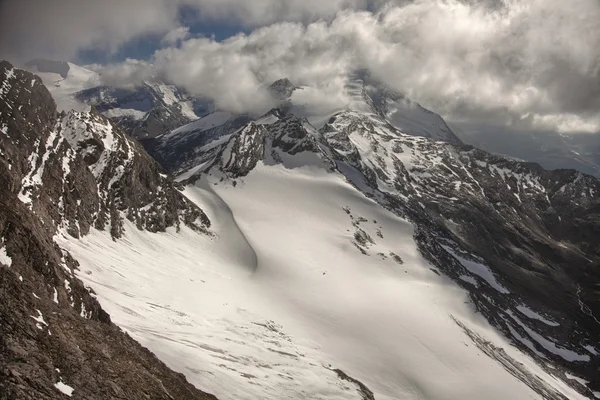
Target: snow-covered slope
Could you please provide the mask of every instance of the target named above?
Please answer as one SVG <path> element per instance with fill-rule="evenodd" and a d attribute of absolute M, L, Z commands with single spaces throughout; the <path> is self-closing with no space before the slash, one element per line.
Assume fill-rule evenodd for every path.
<path fill-rule="evenodd" d="M 63 111 L 75 110 L 76 111 L 82 111 L 89 110 L 89 106 L 76 98 L 76 94 L 82 90 L 98 86 L 100 83 L 99 75 L 95 72 L 75 64 L 67 62 L 54 62 L 47 60 L 41 60 L 37 59 L 27 63 L 26 66 L 30 71 L 41 77 L 44 84 L 50 92 L 57 105 L 58 110 Z"/>
<path fill-rule="evenodd" d="M 95 229 L 80 239 L 61 226 L 54 239 L 80 263 L 77 276 L 96 291 L 99 300 L 119 325 L 201 389 L 212 392 L 222 399 L 287 398 L 345 399 L 492 399 L 519 398 L 562 400 L 592 397 L 600 382 L 596 374 L 599 361 L 596 288 L 599 256 L 597 229 L 600 181 L 573 171 L 546 171 L 535 165 L 508 160 L 466 146 L 405 133 L 391 122 L 385 108 L 391 103 L 373 95 L 365 80 L 353 80 L 346 85 L 350 100 L 346 108 L 334 110 L 317 130 L 307 114 L 297 114 L 292 101 L 299 90 L 283 81 L 283 106 L 259 117 L 214 113 L 189 126 L 155 139 L 158 158 L 179 174 L 175 185 L 138 151 L 138 160 L 148 167 L 132 168 L 130 150 L 137 146 L 101 116 L 93 113 L 70 113 L 56 131 L 52 109 L 47 110 L 49 138 L 59 137 L 71 160 L 83 160 L 93 187 L 75 187 L 99 202 L 100 210 L 116 216 L 118 235 Z M 37 181 L 39 166 L 61 168 L 46 162 L 57 141 L 22 139 L 42 149 L 16 163 L 15 185 L 42 190 Z M 83 223 L 97 218 L 96 208 L 85 204 Z M 201 223 L 201 231 L 179 221 Z M 7 152 L 22 151 L 18 146 L 6 145 Z M 172 215 L 171 223 L 151 229 Z M 149 204 L 154 218 L 144 219 Z M 29 159 L 32 167 L 19 172 Z M 72 189 L 62 191 L 70 200 Z"/>
<path fill-rule="evenodd" d="M 253 121 L 234 126 L 228 124 L 176 136 L 187 137 L 185 147 L 173 140 L 161 141 L 160 155 L 166 155 L 168 168 L 180 173 L 179 180 L 189 183 L 208 177 L 215 180 L 215 190 L 228 182 L 237 187 L 246 188 L 248 177 L 262 165 L 293 171 L 310 166 L 340 173 L 357 189 L 397 215 L 408 218 L 416 224 L 414 236 L 418 249 L 437 272 L 451 278 L 454 284 L 469 292 L 470 298 L 477 310 L 514 345 L 534 358 L 546 371 L 569 381 L 567 373 L 592 378 L 598 354 L 593 346 L 599 333 L 595 324 L 593 282 L 597 282 L 597 270 L 587 267 L 599 261 L 599 255 L 594 242 L 600 184 L 596 179 L 571 171 L 545 171 L 538 166 L 494 156 L 461 144 L 424 138 L 403 132 L 389 120 L 380 98 L 371 96 L 363 81 L 355 80 L 346 87 L 352 101 L 348 109 L 333 111 L 321 129 L 316 130 L 307 118 L 294 116 L 298 112 L 293 106 L 275 110 Z M 485 340 L 466 330 L 484 353 L 529 382 L 528 374 L 503 358 L 494 347 L 482 349 Z M 377 255 L 368 249 L 370 240 L 358 231 L 357 249 L 373 258 Z M 587 385 L 580 385 L 571 382 L 581 393 L 592 394 Z M 292 206 L 292 215 L 305 212 L 302 206 Z M 574 215 L 581 216 L 576 227 L 570 223 Z M 246 202 L 250 199 L 241 190 L 239 198 Z M 525 315 L 519 310 L 530 310 L 535 314 Z M 294 89 L 291 102 L 296 94 L 303 90 Z M 530 383 L 539 392 L 539 384 Z"/>
<path fill-rule="evenodd" d="M 460 144 L 460 140 L 455 135 L 443 119 L 437 114 L 424 108 L 419 104 L 403 97 L 389 97 L 385 98 L 381 97 L 382 104 L 378 104 L 382 113 L 390 124 L 405 133 L 417 136 L 421 136 L 456 144 Z"/>
<path fill-rule="evenodd" d="M 455 200 L 441 190 L 453 190 L 467 202 L 471 195 L 488 202 L 482 177 L 470 177 L 454 146 L 401 133 L 377 113 L 350 111 L 339 112 L 319 132 L 305 119 L 276 110 L 196 148 L 196 157 L 187 160 L 178 179 L 188 184 L 185 194 L 204 208 L 213 222 L 214 239 L 172 233 L 149 237 L 125 230 L 127 239 L 110 253 L 111 269 L 96 249 L 108 249 L 108 235 L 92 235 L 82 241 L 66 240 L 61 243 L 82 262 L 81 278 L 95 288 L 114 318 L 135 337 L 195 383 L 223 398 L 423 398 L 427 399 L 532 398 L 560 399 L 584 398 L 560 379 L 568 380 L 563 366 L 574 362 L 584 368 L 593 358 L 585 346 L 593 346 L 586 332 L 573 341 L 563 338 L 565 319 L 543 331 L 531 314 L 555 322 L 554 317 L 529 302 L 531 294 L 519 289 L 484 260 L 466 251 L 429 221 L 424 207 Z M 524 202 L 528 192 L 546 196 L 535 176 L 520 171 L 518 193 Z M 479 162 L 491 165 L 498 162 L 477 154 Z M 590 389 L 573 381 L 579 392 L 591 395 Z M 507 202 L 513 208 L 512 193 L 493 204 Z M 560 344 L 547 339 L 547 334 L 561 336 Z M 198 131 L 199 138 L 219 127 Z M 455 177 L 462 183 L 448 183 L 445 177 Z M 401 217 L 410 216 L 417 226 Z M 127 265 L 125 277 L 119 265 Z"/>
<path fill-rule="evenodd" d="M 470 399 L 543 398 L 485 354 L 466 333 L 477 334 L 513 358 L 512 366 L 530 372 L 531 384 L 543 386 L 551 398 L 560 398 L 555 389 L 574 399 L 580 397 L 555 378 L 548 375 L 493 330 L 480 315 L 475 314 L 466 292 L 435 272 L 433 266 L 423 259 L 413 239 L 413 225 L 379 206 L 345 181 L 344 177 L 319 166 L 318 158 L 301 152 L 291 156 L 300 165 L 310 158 L 314 163 L 294 168 L 260 162 L 236 185 L 220 183 L 221 176 L 207 176 L 186 189 L 185 194 L 206 210 L 213 222 L 214 239 L 185 230 L 150 236 L 127 226 L 125 240 L 113 243 L 108 235 L 96 232 L 80 241 L 62 239 L 62 243 L 81 263 L 79 277 L 95 289 L 101 302 L 120 326 L 195 384 L 222 399 L 275 399 L 288 398 L 357 399 Z M 345 380 L 337 369 L 368 387 Z"/>

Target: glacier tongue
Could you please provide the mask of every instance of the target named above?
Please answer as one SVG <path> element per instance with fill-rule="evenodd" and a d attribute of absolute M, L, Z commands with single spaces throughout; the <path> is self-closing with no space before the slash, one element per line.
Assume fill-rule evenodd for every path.
<path fill-rule="evenodd" d="M 432 266 L 422 258 L 414 240 L 412 224 L 379 206 L 347 183 L 342 175 L 315 164 L 286 168 L 283 164 L 267 165 L 261 160 L 235 187 L 230 180 L 220 182 L 221 176 L 206 176 L 185 190 L 186 196 L 207 211 L 215 237 L 202 236 L 186 228 L 155 234 L 139 231 L 126 221 L 124 240 L 113 242 L 108 234 L 96 231 L 80 240 L 61 238 L 61 242 L 81 263 L 79 277 L 96 291 L 99 299 L 116 323 L 200 388 L 211 392 L 223 399 L 253 399 L 310 398 L 333 399 L 365 398 L 358 384 L 342 379 L 336 368 L 371 389 L 376 399 L 473 399 L 542 398 L 527 385 L 483 353 L 466 332 L 482 337 L 531 373 L 526 378 L 543 387 L 556 399 L 582 397 L 548 374 L 491 328 L 481 315 L 475 314 L 465 291 L 431 270 Z M 302 151 L 289 157 L 303 157 Z"/>

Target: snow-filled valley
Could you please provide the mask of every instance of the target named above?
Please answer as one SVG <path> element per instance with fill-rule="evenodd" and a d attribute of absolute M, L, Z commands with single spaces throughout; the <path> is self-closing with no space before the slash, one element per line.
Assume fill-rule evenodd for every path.
<path fill-rule="evenodd" d="M 182 226 L 178 232 L 172 227 L 165 234 L 140 231 L 132 224 L 126 222 L 124 238 L 114 241 L 107 232 L 96 231 L 78 240 L 62 234 L 58 240 L 81 264 L 77 275 L 97 293 L 99 301 L 116 323 L 175 370 L 184 373 L 192 384 L 223 399 L 370 399 L 452 399 L 536 399 L 543 398 L 488 355 L 467 334 L 464 327 L 502 349 L 547 385 L 572 399 L 583 398 L 514 347 L 475 311 L 465 291 L 423 259 L 413 238 L 413 225 L 388 211 L 350 185 L 342 175 L 313 163 L 295 168 L 265 164 L 261 161 L 246 177 L 236 182 L 207 174 L 184 190 L 184 194 L 205 211 L 213 222 L 211 235 L 200 234 Z M 298 165 L 306 164 L 302 152 L 294 156 Z"/>
<path fill-rule="evenodd" d="M 600 397 L 595 373 L 599 365 L 594 263 L 600 260 L 593 242 L 600 190 L 600 181 L 575 171 L 550 171 L 486 153 L 460 142 L 440 117 L 383 86 L 358 78 L 347 81 L 347 103 L 320 98 L 321 88 L 297 87 L 284 78 L 270 87 L 279 106 L 261 115 L 237 114 L 217 109 L 193 121 L 193 100 L 174 86 L 147 83 L 126 93 L 110 87 L 90 88 L 82 98 L 92 102 L 109 93 L 122 100 L 157 100 L 147 114 L 152 117 L 152 135 L 140 121 L 110 114 L 134 104 L 126 101 L 98 102 L 91 111 L 56 113 L 52 97 L 34 75 L 6 66 L 0 94 L 6 97 L 0 141 L 5 179 L 14 189 L 11 207 L 30 219 L 9 221 L 0 242 L 0 265 L 13 284 L 5 309 L 13 315 L 17 303 L 40 343 L 54 347 L 30 353 L 26 364 L 36 363 L 39 354 L 61 355 L 41 367 L 52 392 L 93 397 L 106 386 L 113 397 L 182 398 L 191 391 L 180 372 L 198 389 L 222 399 L 578 399 Z M 58 63 L 53 74 L 67 81 L 76 68 Z M 109 374 L 102 376 L 99 366 L 87 361 L 101 353 Z M 140 348 L 120 360 L 109 357 L 133 344 Z M 44 244 L 44 251 L 32 252 L 28 239 Z M 122 390 L 134 375 L 139 384 Z M 17 359 L 20 337 L 14 336 Z M 142 345 L 128 338 L 111 321 Z"/>

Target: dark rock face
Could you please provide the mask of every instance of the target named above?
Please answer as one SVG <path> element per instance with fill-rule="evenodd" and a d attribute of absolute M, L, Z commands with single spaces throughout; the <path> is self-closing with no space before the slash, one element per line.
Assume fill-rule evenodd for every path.
<path fill-rule="evenodd" d="M 110 120 L 118 125 L 127 133 L 133 137 L 138 139 L 155 137 L 173 130 L 192 121 L 197 118 L 196 114 L 202 115 L 210 111 L 212 106 L 207 102 L 191 97 L 172 85 L 167 85 L 158 81 L 144 82 L 141 86 L 130 89 L 126 89 L 103 86 L 87 89 L 77 93 L 76 98 L 84 103 L 94 106 L 98 112 L 108 116 Z M 125 114 L 122 110 L 128 110 Z"/>
<path fill-rule="evenodd" d="M 2 61 L 0 68 L 0 184 L 3 189 L 0 204 L 0 399 L 44 399 L 65 398 L 58 387 L 73 389 L 72 398 L 117 399 L 210 399 L 215 397 L 198 391 L 181 375 L 170 370 L 152 354 L 111 323 L 110 317 L 73 273 L 78 264 L 67 252 L 62 251 L 52 238 L 59 228 L 75 236 L 84 235 L 93 227 L 109 226 L 114 238 L 120 237 L 123 218 L 129 218 L 141 228 L 158 231 L 182 222 L 205 231 L 210 223 L 202 211 L 187 201 L 141 148 L 99 115 L 92 113 L 57 114 L 54 102 L 39 78 Z"/>
<path fill-rule="evenodd" d="M 293 155 L 306 151 L 318 153 L 320 149 L 317 142 L 317 136 L 313 136 L 307 129 L 305 125 L 306 121 L 291 115 L 279 115 L 278 120 L 268 127 L 272 137 L 272 147 L 279 149 L 284 152 Z"/>
<path fill-rule="evenodd" d="M 123 216 L 135 223 L 138 227 L 152 232 L 163 231 L 170 226 L 178 226 L 180 221 L 197 230 L 203 230 L 210 226 L 210 222 L 204 213 L 179 193 L 171 180 L 164 174 L 159 166 L 143 149 L 138 143 L 130 139 L 119 129 L 113 125 L 103 116 L 94 112 L 88 113 L 71 112 L 62 119 L 59 131 L 85 161 L 96 181 L 99 200 L 99 210 L 95 219 L 96 227 L 103 229 L 108 223 L 114 237 L 120 237 Z"/>
<path fill-rule="evenodd" d="M 219 146 L 211 147 L 211 142 L 230 135 L 250 122 L 251 118 L 247 115 L 241 115 L 237 116 L 233 116 L 221 125 L 206 129 L 193 129 L 180 133 L 175 133 L 154 138 L 150 138 L 142 139 L 141 142 L 150 155 L 162 165 L 167 171 L 172 172 L 201 164 L 215 155 L 212 150 L 218 150 Z"/>
<path fill-rule="evenodd" d="M 339 369 L 334 369 L 334 372 L 341 378 L 339 379 L 345 380 L 354 384 L 358 386 L 358 390 L 363 400 L 375 400 L 373 392 L 365 385 L 361 382 L 351 377 L 341 370 Z"/>
<path fill-rule="evenodd" d="M 268 89 L 270 93 L 276 100 L 283 101 L 290 98 L 292 94 L 297 88 L 288 78 L 283 78 L 274 82 L 270 85 Z"/>
<path fill-rule="evenodd" d="M 190 130 L 143 141 L 144 145 L 153 156 L 172 173 L 182 173 L 190 170 L 195 171 L 194 167 L 203 166 L 194 173 L 189 174 L 190 181 L 200 173 L 210 171 L 232 178 L 244 177 L 261 161 L 268 165 L 285 164 L 285 155 L 293 155 L 304 152 L 316 154 L 328 168 L 333 168 L 333 162 L 322 151 L 319 143 L 320 135 L 306 120 L 286 113 L 277 107 L 253 122 L 248 115 L 235 115 L 220 125 L 207 129 Z"/>
<path fill-rule="evenodd" d="M 241 178 L 247 175 L 261 161 L 268 165 L 281 164 L 289 168 L 295 168 L 296 164 L 289 164 L 286 158 L 304 152 L 316 155 L 315 160 L 328 169 L 333 169 L 334 165 L 327 155 L 323 153 L 319 145 L 317 132 L 304 120 L 292 115 L 283 114 L 280 109 L 273 109 L 259 120 L 271 119 L 270 123 L 266 124 L 251 122 L 235 132 L 215 150 L 211 151 L 212 158 L 206 162 L 206 166 L 201 172 L 220 174 L 229 179 Z M 189 180 L 193 180 L 198 174 L 190 176 Z"/>
<path fill-rule="evenodd" d="M 230 139 L 227 146 L 223 150 L 215 163 L 219 170 L 234 178 L 247 175 L 256 165 L 258 161 L 263 159 L 265 152 L 265 140 L 266 130 L 263 126 L 255 124 L 251 122 Z"/>
<path fill-rule="evenodd" d="M 381 119 L 348 112 L 336 116 L 322 131 L 339 165 L 347 165 L 361 172 L 365 182 L 355 182 L 359 188 L 370 187 L 365 193 L 377 199 L 382 205 L 413 220 L 417 226 L 416 239 L 424 256 L 443 272 L 469 291 L 479 311 L 519 346 L 546 365 L 547 359 L 590 380 L 597 388 L 600 359 L 592 346 L 600 341 L 600 298 L 598 288 L 600 271 L 600 181 L 594 177 L 570 170 L 545 171 L 537 164 L 516 162 L 465 146 L 458 146 L 404 135 Z M 370 153 L 361 153 L 354 143 L 370 142 Z M 537 313 L 527 316 L 524 307 Z"/>

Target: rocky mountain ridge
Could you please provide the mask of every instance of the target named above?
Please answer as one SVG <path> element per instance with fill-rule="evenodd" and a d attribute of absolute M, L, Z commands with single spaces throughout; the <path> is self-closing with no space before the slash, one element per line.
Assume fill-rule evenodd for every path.
<path fill-rule="evenodd" d="M 597 245 L 599 218 L 598 211 L 600 182 L 596 178 L 574 171 L 547 171 L 534 164 L 518 162 L 489 154 L 467 146 L 458 146 L 406 136 L 370 118 L 345 112 L 322 129 L 327 141 L 334 149 L 338 164 L 360 171 L 363 178 L 353 179 L 354 183 L 373 196 L 383 205 L 414 220 L 419 228 L 416 238 L 424 255 L 443 272 L 470 291 L 475 303 L 494 325 L 542 360 L 550 359 L 595 379 L 598 362 L 593 345 L 598 339 L 598 325 L 592 310 L 599 310 L 597 287 L 599 258 Z M 555 323 L 545 324 L 536 319 L 517 317 L 514 311 L 524 308 L 539 310 Z M 544 334 L 554 337 L 554 341 L 543 341 Z M 467 271 L 474 275 L 475 281 L 464 277 Z"/>
<path fill-rule="evenodd" d="M 153 137 L 169 131 L 197 119 L 212 110 L 212 104 L 209 100 L 193 97 L 180 88 L 166 83 L 156 77 L 147 79 L 134 86 L 114 86 L 106 85 L 101 74 L 81 66 L 67 62 L 42 59 L 35 59 L 26 63 L 25 68 L 40 75 L 57 103 L 59 110 L 66 111 L 74 110 L 83 111 L 92 106 L 135 138 Z"/>
<path fill-rule="evenodd" d="M 108 229 L 115 240 L 123 234 L 122 227 L 125 218 L 134 222 L 140 230 L 159 231 L 184 224 L 200 232 L 208 233 L 210 222 L 202 210 L 187 200 L 138 143 L 134 142 L 104 117 L 95 112 L 58 113 L 52 97 L 39 78 L 2 60 L 0 64 L 0 181 L 4 190 L 0 200 L 0 321 L 2 332 L 0 343 L 0 386 L 1 398 L 51 399 L 69 396 L 76 398 L 105 398 L 208 399 L 213 397 L 197 390 L 181 375 L 170 370 L 152 354 L 111 323 L 110 317 L 100 306 L 93 293 L 73 274 L 79 263 L 57 245 L 55 235 L 83 236 L 93 229 Z"/>
<path fill-rule="evenodd" d="M 223 124 L 189 134 L 202 144 L 192 150 L 188 147 L 185 159 L 169 158 L 178 153 L 176 142 L 159 142 L 157 159 L 168 159 L 166 164 L 185 183 L 192 183 L 203 176 L 237 185 L 244 185 L 244 178 L 260 163 L 265 165 L 282 164 L 287 168 L 310 166 L 335 170 L 365 194 L 396 214 L 409 218 L 416 226 L 415 238 L 424 257 L 437 267 L 436 273 L 444 273 L 469 292 L 476 307 L 492 324 L 549 371 L 578 374 L 590 381 L 589 386 L 573 384 L 579 391 L 588 395 L 591 387 L 598 391 L 599 352 L 595 345 L 600 339 L 598 317 L 600 306 L 598 291 L 600 255 L 597 244 L 600 239 L 600 183 L 598 179 L 572 170 L 548 171 L 533 163 L 520 162 L 487 153 L 461 143 L 450 143 L 406 134 L 391 124 L 376 108 L 374 103 L 367 103 L 372 112 L 348 110 L 337 113 L 318 131 L 307 121 L 278 108 L 259 118 L 237 127 Z M 368 237 L 356 242 L 362 253 L 369 257 Z M 562 398 L 554 393 L 547 398 Z"/>
<path fill-rule="evenodd" d="M 119 88 L 107 86 L 100 86 L 80 91 L 74 96 L 80 101 L 91 106 L 117 124 L 129 134 L 138 139 L 157 136 L 193 121 L 211 110 L 211 104 L 206 101 L 202 101 L 187 94 L 175 86 L 166 84 L 156 79 L 145 81 L 140 85 L 133 88 Z"/>

